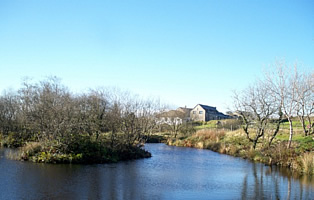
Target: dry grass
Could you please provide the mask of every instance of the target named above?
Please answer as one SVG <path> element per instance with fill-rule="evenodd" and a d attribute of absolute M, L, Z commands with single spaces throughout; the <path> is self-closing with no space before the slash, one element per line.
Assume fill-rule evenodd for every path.
<path fill-rule="evenodd" d="M 27 142 L 29 143 L 25 143 L 27 144 L 23 147 L 22 148 L 23 151 L 28 152 L 33 151 L 40 150 L 42 146 L 41 143 L 37 142 Z"/>
<path fill-rule="evenodd" d="M 30 157 L 34 155 L 42 150 L 42 144 L 39 142 L 27 142 L 25 146 L 21 148 L 21 150 L 20 159 L 24 160 L 28 160 L 29 158 Z"/>
<path fill-rule="evenodd" d="M 303 168 L 303 172 L 307 174 L 312 174 L 313 176 L 314 172 L 314 152 L 306 152 L 308 153 L 304 153 L 301 157 L 301 161 Z"/>
<path fill-rule="evenodd" d="M 42 145 L 38 142 L 28 142 L 30 143 L 25 143 L 27 144 L 23 147 L 16 149 L 11 149 L 7 150 L 5 155 L 8 159 L 17 160 L 24 160 L 25 157 L 28 156 L 26 157 L 33 155 L 38 152 L 42 149 Z"/>
<path fill-rule="evenodd" d="M 200 138 L 204 140 L 208 140 L 218 142 L 225 136 L 225 131 L 221 130 L 216 130 L 205 129 L 197 131 L 195 135 L 193 136 L 196 137 Z"/>

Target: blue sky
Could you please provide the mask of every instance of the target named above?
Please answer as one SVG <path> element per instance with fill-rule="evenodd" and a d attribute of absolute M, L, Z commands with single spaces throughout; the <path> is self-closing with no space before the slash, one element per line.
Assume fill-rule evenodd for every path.
<path fill-rule="evenodd" d="M 60 0 L 48 1 L 0 0 L 0 91 L 10 88 L 16 89 L 20 87 L 22 78 L 26 76 L 39 80 L 51 75 L 58 76 L 74 93 L 101 86 L 114 86 L 134 92 L 146 97 L 158 97 L 166 103 L 182 106 L 192 107 L 199 103 L 215 106 L 224 113 L 232 102 L 230 98 L 233 90 L 240 90 L 252 83 L 255 79 L 261 77 L 264 69 L 275 63 L 276 59 L 284 59 L 289 63 L 298 62 L 303 70 L 314 70 L 314 1 L 234 1 L 192 0 L 188 1 L 178 0 L 107 1 L 103 0 L 98 1 Z"/>

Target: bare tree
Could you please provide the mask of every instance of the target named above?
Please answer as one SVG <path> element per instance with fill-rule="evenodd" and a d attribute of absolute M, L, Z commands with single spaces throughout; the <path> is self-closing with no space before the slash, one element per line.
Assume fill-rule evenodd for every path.
<path fill-rule="evenodd" d="M 171 132 L 173 134 L 174 138 L 176 138 L 179 132 L 185 125 L 185 120 L 186 114 L 184 111 L 178 110 L 171 110 L 164 112 L 159 115 L 159 123 L 161 124 L 165 124 Z"/>
<path fill-rule="evenodd" d="M 290 129 L 289 139 L 287 147 L 290 148 L 293 135 L 293 121 L 292 119 L 295 114 L 296 116 L 296 110 L 298 103 L 297 98 L 298 94 L 297 91 L 299 79 L 299 75 L 297 69 L 297 65 L 295 64 L 293 69 L 289 66 L 283 61 L 278 61 L 275 66 L 277 71 L 266 74 L 266 79 L 268 83 L 268 88 L 272 93 L 271 95 L 275 96 L 277 100 L 280 103 L 282 112 L 287 119 L 289 123 L 289 131 Z"/>
<path fill-rule="evenodd" d="M 311 116 L 314 112 L 314 73 L 306 74 L 302 73 L 298 79 L 298 83 L 296 88 L 297 94 L 296 102 L 297 104 L 296 109 L 296 113 L 301 123 L 304 134 L 304 136 L 306 136 L 311 133 L 312 127 Z M 305 121 L 307 120 L 308 122 L 308 127 L 306 127 Z"/>
<path fill-rule="evenodd" d="M 20 100 L 20 104 L 21 114 L 20 119 L 22 124 L 22 128 L 25 133 L 33 136 L 34 137 L 38 138 L 39 128 L 37 124 L 38 123 L 36 117 L 36 102 L 37 104 L 39 98 L 37 90 L 38 90 L 37 86 L 35 84 L 31 83 L 29 79 L 24 79 L 22 83 L 22 87 L 18 90 Z"/>
<path fill-rule="evenodd" d="M 91 132 L 92 134 L 96 134 L 96 140 L 97 140 L 100 134 L 100 133 L 105 131 L 106 124 L 105 117 L 109 108 L 109 103 L 107 97 L 106 91 L 98 89 L 99 90 L 91 90 L 88 99 L 90 107 L 90 113 L 89 113 L 92 118 L 91 123 L 93 124 Z"/>
<path fill-rule="evenodd" d="M 138 112 L 139 121 L 141 125 L 142 135 L 145 135 L 145 141 L 143 142 L 146 142 L 148 138 L 152 135 L 153 131 L 157 128 L 158 122 L 157 124 L 158 118 L 157 120 L 158 113 L 159 115 L 162 110 L 162 108 L 159 100 L 157 99 L 149 99 L 145 100 L 142 100 L 142 105 L 139 111 Z"/>
<path fill-rule="evenodd" d="M 237 111 L 240 115 L 242 119 L 244 124 L 243 129 L 245 133 L 248 140 L 253 143 L 253 148 L 255 149 L 259 139 L 264 136 L 265 132 L 270 129 L 269 124 L 270 120 L 274 118 L 278 114 L 280 105 L 273 104 L 274 100 L 270 92 L 265 86 L 262 82 L 260 82 L 251 87 L 249 87 L 241 92 L 241 95 L 235 92 L 233 97 L 234 101 L 234 106 Z M 278 128 L 275 129 L 273 135 L 276 135 L 279 129 L 280 122 L 278 124 Z"/>
<path fill-rule="evenodd" d="M 110 138 L 110 145 L 111 149 L 114 149 L 116 147 L 118 138 L 117 134 L 121 131 L 122 118 L 121 115 L 122 110 L 119 102 L 113 102 L 113 103 L 110 107 L 105 119 L 108 124 L 108 129 L 111 133 Z"/>
<path fill-rule="evenodd" d="M 152 133 L 157 125 L 156 117 L 160 110 L 160 105 L 159 101 L 150 99 L 141 99 L 137 95 L 133 95 L 126 91 L 122 91 L 118 89 L 99 88 L 95 90 L 91 90 L 87 93 L 73 95 L 65 86 L 61 84 L 59 79 L 55 77 L 49 77 L 41 81 L 35 83 L 25 80 L 17 93 L 6 93 L 0 97 L 0 132 L 5 134 L 6 138 L 11 132 L 17 136 L 17 141 L 38 141 L 50 150 L 66 153 L 80 153 L 88 151 L 88 149 L 97 151 L 101 158 L 108 152 L 114 154 L 124 152 L 133 152 L 133 150 L 140 147 L 142 142 L 145 142 L 145 136 Z"/>
<path fill-rule="evenodd" d="M 19 100 L 17 94 L 13 91 L 6 92 L 6 90 L 1 98 L 0 96 L 0 125 L 2 129 L 2 133 L 8 136 L 9 132 L 15 132 L 18 128 L 19 124 L 18 124 L 19 104 Z"/>

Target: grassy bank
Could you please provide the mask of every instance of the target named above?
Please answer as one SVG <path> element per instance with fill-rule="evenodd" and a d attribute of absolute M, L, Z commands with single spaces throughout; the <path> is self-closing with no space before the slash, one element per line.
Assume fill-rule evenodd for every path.
<path fill-rule="evenodd" d="M 311 135 L 306 137 L 300 135 L 295 135 L 293 145 L 292 143 L 292 148 L 287 149 L 286 146 L 288 134 L 284 132 L 280 133 L 276 139 L 275 139 L 270 147 L 268 144 L 268 138 L 264 137 L 258 145 L 256 149 L 252 149 L 252 145 L 246 137 L 242 130 L 230 131 L 207 129 L 197 130 L 197 132 L 191 136 L 184 138 L 178 138 L 176 139 L 172 138 L 168 139 L 167 144 L 170 145 L 207 149 L 217 152 L 234 156 L 240 157 L 254 161 L 264 163 L 268 165 L 276 165 L 289 168 L 300 173 L 310 175 L 314 175 L 314 141 Z"/>

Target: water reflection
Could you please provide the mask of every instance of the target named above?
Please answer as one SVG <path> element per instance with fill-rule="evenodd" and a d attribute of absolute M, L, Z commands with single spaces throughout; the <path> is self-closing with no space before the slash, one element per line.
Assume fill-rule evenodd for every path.
<path fill-rule="evenodd" d="M 288 199 L 286 200 L 295 199 L 311 199 L 313 194 L 313 183 L 310 178 L 298 177 L 301 179 L 297 179 L 298 176 L 295 174 L 288 173 L 287 169 L 281 169 L 277 167 L 273 167 L 265 166 L 260 164 L 252 163 L 252 167 L 245 175 L 243 181 L 243 185 L 241 195 L 241 199 Z"/>
<path fill-rule="evenodd" d="M 96 165 L 60 165 L 38 164 L 8 160 L 3 157 L 3 150 L 0 150 L 0 199 L 310 199 L 314 194 L 313 180 L 305 177 L 299 177 L 278 168 L 251 163 L 242 159 L 219 154 L 210 151 L 194 149 L 171 147 L 161 144 L 151 144 L 146 147 L 154 154 L 152 158 L 114 164 Z"/>

